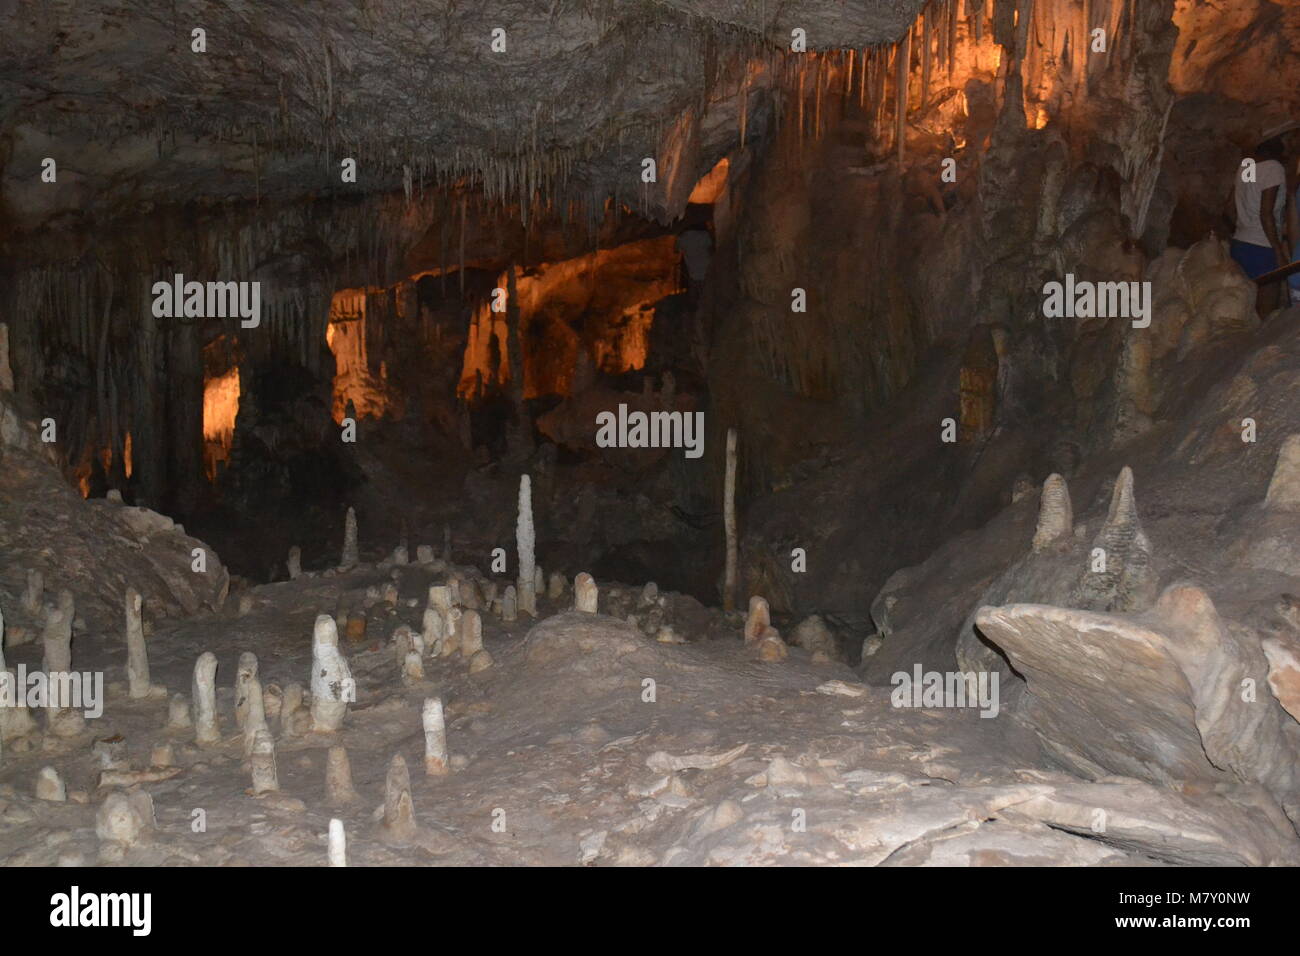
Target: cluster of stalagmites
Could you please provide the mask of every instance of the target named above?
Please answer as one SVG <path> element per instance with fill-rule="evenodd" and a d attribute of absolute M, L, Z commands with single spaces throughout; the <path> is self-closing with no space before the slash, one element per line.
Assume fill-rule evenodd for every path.
<path fill-rule="evenodd" d="M 1054 758 L 1087 778 L 1117 773 L 1165 785 L 1244 786 L 1266 790 L 1293 821 L 1300 817 L 1300 601 L 1283 594 L 1277 604 L 1277 625 L 1261 629 L 1223 620 L 1209 595 L 1196 583 L 1174 580 L 1161 589 L 1154 550 L 1138 516 L 1132 471 L 1124 467 L 1114 484 L 1106 519 L 1090 540 L 1084 527 L 1075 528 L 1069 491 L 1062 476 L 1052 475 L 1044 483 L 1031 551 L 991 586 L 958 640 L 958 659 L 964 670 L 1004 669 L 1008 663 L 1024 681 L 1022 711 Z M 1273 567 L 1279 554 L 1288 555 L 1290 574 L 1300 566 L 1300 435 L 1285 440 L 1265 499 L 1247 519 L 1248 534 L 1239 549 L 1244 566 Z M 1123 727 L 1141 727 L 1141 734 L 1116 734 Z"/>
<path fill-rule="evenodd" d="M 151 683 L 143 602 L 138 591 L 128 588 L 125 597 L 127 695 L 134 701 L 166 700 L 165 739 L 153 749 L 147 769 L 131 769 L 122 740 L 93 742 L 100 765 L 98 792 L 107 793 L 98 813 L 96 828 L 104 858 L 117 860 L 155 827 L 152 800 L 138 786 L 179 775 L 172 740 L 188 737 L 199 750 L 236 750 L 242 759 L 252 797 L 283 800 L 276 748 L 339 740 L 351 705 L 357 702 L 357 686 L 343 646 L 360 643 L 388 623 L 399 685 L 410 690 L 427 685 L 430 664 L 463 662 L 472 675 L 494 666 L 493 656 L 484 642 L 484 614 L 492 614 L 504 625 L 537 615 L 542 599 L 561 610 L 570 586 L 562 572 L 547 573 L 535 563 L 530 484 L 526 475 L 520 485 L 517 543 L 520 562 L 516 581 L 506 584 L 450 563 L 449 542 L 438 559 L 429 545 L 419 545 L 411 572 L 433 573 L 417 625 L 392 621 L 401 607 L 418 608 L 418 599 L 401 600 L 401 581 L 411 563 L 405 543 L 376 565 L 364 565 L 360 559 L 355 511 L 347 512 L 342 557 L 337 567 L 321 572 L 303 571 L 301 548 L 289 552 L 288 579 L 388 570 L 390 581 L 366 587 L 358 605 L 318 614 L 312 632 L 310 673 L 303 683 L 263 684 L 256 654 L 241 652 L 234 674 L 233 732 L 224 726 L 218 692 L 218 659 L 208 650 L 195 660 L 188 697 Z M 406 761 L 395 754 L 388 773 L 377 838 L 396 847 L 420 842 L 428 835 L 416 824 Z M 681 643 L 667 619 L 669 605 L 652 582 L 636 593 L 615 587 L 605 593 L 606 610 L 639 624 L 648 635 L 664 643 Z M 44 670 L 72 670 L 73 598 L 63 590 L 55 604 L 43 609 Z M 441 697 L 425 696 L 421 711 L 425 775 L 438 778 L 464 761 L 448 754 L 446 712 Z M 340 743 L 330 744 L 326 761 L 324 803 L 337 810 L 357 803 L 347 751 Z M 0 762 L 6 742 L 32 747 L 38 725 L 25 707 L 0 707 Z M 85 721 L 79 709 L 50 707 L 45 714 L 45 732 L 52 738 L 69 739 L 85 735 Z M 55 768 L 46 766 L 38 773 L 34 792 L 42 801 L 68 801 L 69 790 Z M 595 615 L 601 597 L 592 575 L 583 572 L 573 580 L 573 608 Z M 329 865 L 347 865 L 346 835 L 341 819 L 332 819 L 326 836 Z M 39 572 L 30 575 L 25 603 L 39 604 L 45 588 Z M 254 593 L 245 592 L 238 603 L 240 616 L 253 613 L 259 605 Z M 0 670 L 5 665 L 0 641 Z"/>

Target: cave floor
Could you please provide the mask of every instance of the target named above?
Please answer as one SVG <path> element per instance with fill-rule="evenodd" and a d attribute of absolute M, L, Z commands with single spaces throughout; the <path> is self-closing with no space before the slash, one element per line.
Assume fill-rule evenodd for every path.
<path fill-rule="evenodd" d="M 117 862 L 140 865 L 321 865 L 329 818 L 345 822 L 350 865 L 431 864 L 880 863 L 938 839 L 967 835 L 1054 774 L 1043 769 L 1032 734 L 1010 721 L 981 720 L 974 710 L 904 710 L 889 705 L 890 687 L 866 687 L 841 663 L 815 663 L 798 647 L 785 662 L 753 660 L 736 633 L 701 635 L 687 645 L 660 645 L 614 617 L 578 614 L 541 597 L 540 620 L 506 624 L 484 611 L 485 643 L 497 663 L 472 676 L 460 656 L 426 659 L 425 682 L 403 687 L 387 635 L 344 646 L 357 684 L 357 698 L 340 733 L 278 741 L 279 792 L 254 798 L 233 715 L 235 663 L 243 650 L 257 653 L 262 684 L 308 683 L 312 620 L 341 597 L 389 580 L 389 571 L 372 567 L 337 576 L 310 576 L 251 589 L 243 616 L 229 611 L 160 624 L 150 637 L 152 680 L 173 693 L 189 691 L 194 659 L 205 649 L 218 656 L 218 704 L 226 740 L 219 746 L 199 749 L 191 731 L 166 730 L 167 699 L 131 701 L 124 691 L 124 645 L 74 641 L 77 670 L 104 669 L 108 689 L 105 713 L 78 739 L 34 738 L 10 743 L 0 775 L 0 855 L 10 866 L 102 861 L 95 833 L 96 740 L 122 735 L 133 769 L 146 769 L 155 744 L 172 743 L 175 776 L 145 785 L 154 800 L 158 828 Z M 378 821 L 389 762 L 399 752 L 409 764 L 419 835 L 409 846 L 394 848 L 380 838 Z M 437 695 L 445 702 L 453 774 L 424 777 L 421 701 Z M 326 749 L 337 742 L 347 747 L 358 801 L 341 809 L 325 806 Z M 416 624 L 433 573 L 410 564 L 397 569 L 401 597 L 390 619 Z M 1043 830 L 1043 846 L 1025 855 L 1024 862 L 1048 862 L 1096 845 Z M 36 800 L 31 782 L 44 765 L 56 767 L 69 789 L 66 804 Z M 10 665 L 40 662 L 36 643 L 12 651 Z M 686 764 L 728 761 L 712 769 L 672 769 L 666 754 Z M 1096 850 L 1089 862 L 1118 855 Z"/>

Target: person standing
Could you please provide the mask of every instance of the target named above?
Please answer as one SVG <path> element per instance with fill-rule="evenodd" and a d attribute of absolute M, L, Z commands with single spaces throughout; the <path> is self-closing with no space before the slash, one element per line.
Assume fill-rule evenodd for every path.
<path fill-rule="evenodd" d="M 1234 191 L 1235 222 L 1236 226 L 1230 246 L 1231 255 L 1252 280 L 1289 262 L 1284 228 L 1287 200 L 1285 158 L 1285 148 L 1279 136 L 1257 145 L 1249 157 L 1254 160 L 1253 175 L 1248 175 L 1248 167 L 1244 166 L 1236 175 Z M 1273 288 L 1260 287 L 1256 305 L 1263 316 L 1271 311 L 1280 296 Z"/>

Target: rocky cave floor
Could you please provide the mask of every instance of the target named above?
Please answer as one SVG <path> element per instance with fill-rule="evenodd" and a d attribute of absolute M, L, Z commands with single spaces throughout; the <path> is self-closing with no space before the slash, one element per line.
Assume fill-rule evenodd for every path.
<path fill-rule="evenodd" d="M 154 631 L 151 638 L 153 680 L 173 691 L 189 687 L 194 649 L 210 649 L 218 657 L 218 700 L 226 741 L 212 748 L 197 748 L 191 731 L 166 731 L 167 699 L 131 701 L 125 691 L 122 643 L 86 654 L 77 667 L 107 671 L 107 712 L 80 737 L 9 754 L 0 783 L 0 855 L 10 866 L 98 861 L 93 793 L 100 770 L 91 740 L 122 736 L 132 768 L 146 769 L 155 744 L 171 744 L 175 775 L 151 785 L 158 829 L 119 861 L 130 864 L 320 865 L 330 817 L 344 820 L 352 865 L 439 864 L 873 863 L 988 850 L 1022 862 L 1132 860 L 1086 839 L 1055 833 L 1030 818 L 1004 822 L 1000 813 L 1066 781 L 1042 769 L 1031 734 L 1004 721 L 979 719 L 972 711 L 901 711 L 890 707 L 887 688 L 868 688 L 842 663 L 814 663 L 800 648 L 779 665 L 755 660 L 719 613 L 707 615 L 714 627 L 686 645 L 660 645 L 626 622 L 541 598 L 538 620 L 507 624 L 485 611 L 485 644 L 496 664 L 473 675 L 460 654 L 426 659 L 426 681 L 405 686 L 387 639 L 345 643 L 358 694 L 341 732 L 277 742 L 280 792 L 251 797 L 234 715 L 233 677 L 240 652 L 254 650 L 264 683 L 305 682 L 310 666 L 310 634 L 316 613 L 395 579 L 399 605 L 376 604 L 379 613 L 418 627 L 428 585 L 446 576 L 415 564 L 384 570 L 374 566 L 253 588 L 246 615 L 207 614 Z M 409 848 L 388 846 L 378 827 L 386 774 L 393 754 L 402 754 L 412 769 L 412 796 L 421 832 Z M 424 777 L 421 702 L 433 694 L 445 700 L 452 774 Z M 347 807 L 325 805 L 325 751 L 336 743 L 347 747 L 358 799 Z M 68 784 L 68 803 L 37 800 L 28 784 L 45 764 L 55 766 Z M 40 662 L 31 644 L 10 654 L 10 665 Z M 665 753 L 687 765 L 721 763 L 717 768 L 672 770 Z M 194 809 L 206 812 L 206 832 L 191 832 Z M 655 702 L 643 702 L 645 679 L 655 681 Z M 799 810 L 807 816 L 806 833 L 796 830 Z M 499 807 L 505 825 L 492 826 Z"/>
<path fill-rule="evenodd" d="M 661 645 L 621 619 L 573 611 L 568 600 L 540 598 L 539 619 L 508 624 L 484 611 L 485 643 L 496 664 L 473 675 L 460 655 L 427 658 L 424 682 L 404 686 L 388 639 L 344 640 L 358 696 L 340 733 L 277 741 L 280 791 L 253 797 L 234 718 L 233 677 L 240 652 L 255 651 L 263 683 L 284 685 L 308 677 L 312 622 L 320 610 L 371 602 L 370 619 L 418 625 L 428 585 L 447 577 L 430 566 L 413 565 L 306 576 L 245 591 L 244 614 L 208 613 L 161 627 L 150 635 L 153 680 L 173 693 L 189 687 L 195 652 L 205 648 L 217 654 L 222 744 L 200 749 L 191 730 L 166 730 L 167 699 L 131 701 L 125 690 L 122 642 L 87 651 L 76 667 L 106 671 L 106 714 L 75 739 L 49 737 L 25 750 L 11 745 L 0 778 L 0 857 L 8 865 L 322 865 L 329 818 L 345 824 L 350 865 L 417 864 L 1094 864 L 1152 865 L 1184 861 L 1244 862 L 1230 828 L 1183 797 L 1130 779 L 1088 783 L 1048 767 L 1030 730 L 1013 720 L 980 718 L 975 710 L 910 710 L 891 707 L 888 687 L 866 687 L 845 664 L 817 662 L 797 647 L 785 662 L 756 661 L 738 637 L 740 618 L 707 611 L 688 645 Z M 99 764 L 91 741 L 121 737 L 130 768 L 147 772 L 155 745 L 171 745 L 171 764 L 148 783 L 158 825 L 128 851 L 102 854 L 95 828 Z M 406 847 L 391 846 L 380 829 L 385 777 L 393 754 L 402 754 L 412 769 L 412 796 L 420 831 Z M 421 702 L 433 694 L 445 701 L 452 774 L 423 776 Z M 346 806 L 327 807 L 324 778 L 327 747 L 346 746 L 358 799 Z M 1087 821 L 1096 806 L 1113 808 L 1112 828 L 1132 829 L 1129 849 L 1095 840 Z M 66 804 L 35 799 L 31 783 L 45 765 L 55 766 L 69 787 Z M 392 579 L 400 590 L 396 607 L 365 595 Z M 34 643 L 11 653 L 9 663 L 40 664 Z M 655 702 L 642 701 L 645 679 L 655 681 Z M 206 814 L 205 832 L 193 832 L 196 808 Z"/>

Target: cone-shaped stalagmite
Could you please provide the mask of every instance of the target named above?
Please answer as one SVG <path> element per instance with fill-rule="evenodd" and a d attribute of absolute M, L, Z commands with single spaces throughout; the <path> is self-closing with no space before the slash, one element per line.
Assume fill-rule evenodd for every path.
<path fill-rule="evenodd" d="M 1033 540 L 1033 550 L 1038 551 L 1059 540 L 1069 540 L 1073 531 L 1073 517 L 1071 500 L 1065 479 L 1058 474 L 1051 474 L 1044 483 L 1037 526 Z"/>
<path fill-rule="evenodd" d="M 575 600 L 575 609 L 587 613 L 597 613 L 598 607 L 598 588 L 592 576 L 585 572 L 581 572 L 575 578 L 574 584 Z"/>
<path fill-rule="evenodd" d="M 326 787 L 326 803 L 333 807 L 342 806 L 356 801 L 358 797 L 353 787 L 349 758 L 346 749 L 339 744 L 329 749 L 327 758 L 325 779 Z"/>
<path fill-rule="evenodd" d="M 386 780 L 381 836 L 387 842 L 401 846 L 410 842 L 418 835 L 410 789 L 409 770 L 404 759 L 399 753 L 392 758 Z"/>
<path fill-rule="evenodd" d="M 1151 547 L 1141 525 L 1137 512 L 1132 471 L 1126 465 L 1116 480 L 1105 524 L 1093 542 L 1088 565 L 1076 586 L 1072 603 L 1077 607 L 1090 610 L 1117 611 L 1140 610 L 1150 606 L 1155 600 L 1158 582 L 1151 564 Z"/>
<path fill-rule="evenodd" d="M 744 632 L 745 644 L 751 644 L 759 640 L 771 625 L 769 605 L 765 598 L 758 596 L 750 596 L 748 612 Z"/>

